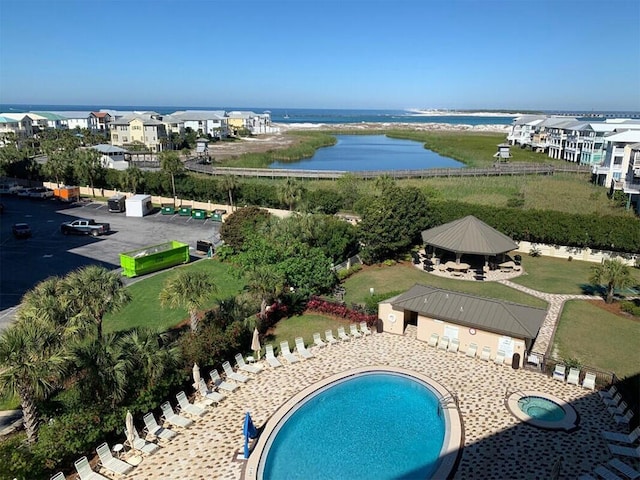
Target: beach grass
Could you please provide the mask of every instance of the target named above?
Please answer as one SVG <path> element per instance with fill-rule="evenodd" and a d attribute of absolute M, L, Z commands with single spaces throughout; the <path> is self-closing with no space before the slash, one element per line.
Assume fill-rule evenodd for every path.
<path fill-rule="evenodd" d="M 640 337 L 640 321 L 627 316 L 617 315 L 605 309 L 594 302 L 574 300 L 566 302 L 559 322 L 554 341 L 554 350 L 561 359 L 576 359 L 583 365 L 606 371 L 615 372 L 618 377 L 630 376 L 640 372 L 640 355 L 638 351 L 638 341 Z"/>
<path fill-rule="evenodd" d="M 133 300 L 119 312 L 107 315 L 104 320 L 104 329 L 106 333 L 115 331 L 126 330 L 136 327 L 143 327 L 152 329 L 159 332 L 165 332 L 189 317 L 187 311 L 183 309 L 170 309 L 161 307 L 158 297 L 165 281 L 176 273 L 176 269 L 184 269 L 201 272 L 208 272 L 213 278 L 218 290 L 204 306 L 203 310 L 211 308 L 215 305 L 216 300 L 238 295 L 244 288 L 245 282 L 234 273 L 234 269 L 231 265 L 219 262 L 215 259 L 204 259 L 147 277 L 127 286 Z"/>
<path fill-rule="evenodd" d="M 494 298 L 540 308 L 547 308 L 547 303 L 542 300 L 495 282 L 474 282 L 440 277 L 421 270 L 406 261 L 390 266 L 382 265 L 366 266 L 360 271 L 345 280 L 344 285 L 346 291 L 344 299 L 347 304 L 364 304 L 370 293 L 370 288 L 373 288 L 376 295 L 407 290 L 417 283 L 421 284 L 490 298 Z"/>

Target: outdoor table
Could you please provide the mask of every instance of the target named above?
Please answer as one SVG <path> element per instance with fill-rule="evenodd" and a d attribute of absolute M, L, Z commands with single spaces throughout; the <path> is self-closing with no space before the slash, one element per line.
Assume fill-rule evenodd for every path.
<path fill-rule="evenodd" d="M 119 443 L 118 443 L 114 445 L 112 449 L 115 457 L 118 458 L 120 458 L 121 454 L 122 454 L 124 449 L 124 445 Z"/>
<path fill-rule="evenodd" d="M 500 264 L 499 265 L 500 270 L 507 271 L 513 270 L 515 267 L 515 263 L 512 261 L 508 261 Z"/>
<path fill-rule="evenodd" d="M 470 265 L 466 263 L 447 262 L 446 267 L 447 265 L 447 268 L 452 270 L 455 271 L 467 271 L 470 267 Z"/>

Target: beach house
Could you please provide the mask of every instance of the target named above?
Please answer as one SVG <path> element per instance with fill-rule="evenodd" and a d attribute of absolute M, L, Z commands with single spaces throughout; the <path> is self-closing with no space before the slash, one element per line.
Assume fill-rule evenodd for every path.
<path fill-rule="evenodd" d="M 116 146 L 125 147 L 129 145 L 144 145 L 151 152 L 160 152 L 164 150 L 169 143 L 169 139 L 166 126 L 162 121 L 153 118 L 155 112 L 140 112 L 111 121 L 110 136 L 112 145 Z"/>

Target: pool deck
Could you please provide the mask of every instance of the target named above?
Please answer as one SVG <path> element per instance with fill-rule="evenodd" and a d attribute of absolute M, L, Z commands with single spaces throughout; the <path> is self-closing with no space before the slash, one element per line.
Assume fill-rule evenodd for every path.
<path fill-rule="evenodd" d="M 555 462 L 563 456 L 560 479 L 573 479 L 583 473 L 590 473 L 598 465 L 606 462 L 611 458 L 600 430 L 620 431 L 595 392 L 557 381 L 540 373 L 468 358 L 464 354 L 439 351 L 416 339 L 415 327 L 409 326 L 403 336 L 382 333 L 322 348 L 313 347 L 314 358 L 291 365 L 282 360 L 283 367 L 275 369 L 268 366 L 215 407 L 153 455 L 147 457 L 126 477 L 132 479 L 201 480 L 218 479 L 240 480 L 246 463 L 242 458 L 244 413 L 249 410 L 256 426 L 261 428 L 280 406 L 310 385 L 343 371 L 365 366 L 384 365 L 410 370 L 430 377 L 458 396 L 463 423 L 464 448 L 454 479 L 548 479 Z M 506 397 L 516 391 L 541 391 L 555 396 L 572 405 L 579 412 L 580 428 L 573 432 L 543 430 L 520 422 L 505 407 Z M 638 461 L 626 458 L 626 462 L 638 468 Z"/>

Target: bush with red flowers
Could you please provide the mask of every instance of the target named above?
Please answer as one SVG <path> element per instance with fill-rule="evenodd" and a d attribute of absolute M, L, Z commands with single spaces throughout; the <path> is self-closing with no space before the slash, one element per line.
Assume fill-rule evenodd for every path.
<path fill-rule="evenodd" d="M 371 315 L 360 309 L 354 308 L 350 308 L 345 305 L 339 303 L 333 302 L 317 297 L 311 297 L 307 305 L 307 310 L 346 319 L 352 322 L 357 323 L 364 321 L 370 326 L 374 326 L 377 320 L 377 315 Z"/>

